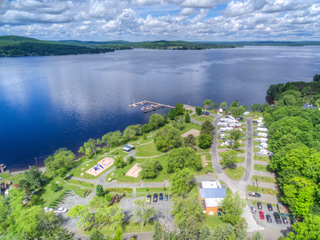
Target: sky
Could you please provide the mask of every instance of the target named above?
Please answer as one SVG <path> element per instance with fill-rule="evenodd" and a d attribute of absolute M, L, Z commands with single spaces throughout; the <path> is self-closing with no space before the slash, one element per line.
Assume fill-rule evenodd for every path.
<path fill-rule="evenodd" d="M 46 40 L 67 40 L 67 39 L 100 41 L 121 40 L 133 41 L 162 40 L 211 41 L 265 41 L 272 40 L 277 41 L 320 40 L 320 0 L 189 0 L 72 0 L 0 0 L 0 35 L 17 35 L 31 37 Z"/>

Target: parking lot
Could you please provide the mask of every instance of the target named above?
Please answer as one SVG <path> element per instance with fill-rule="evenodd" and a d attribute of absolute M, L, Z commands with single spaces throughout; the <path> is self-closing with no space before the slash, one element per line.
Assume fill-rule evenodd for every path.
<path fill-rule="evenodd" d="M 249 205 L 251 211 L 251 206 L 254 206 L 257 210 L 258 211 L 254 214 L 252 213 L 255 220 L 258 224 L 264 227 L 271 227 L 276 228 L 281 230 L 285 230 L 292 227 L 291 226 L 290 224 L 289 217 L 288 219 L 289 223 L 288 224 L 284 224 L 283 221 L 282 224 L 277 224 L 273 215 L 274 212 L 278 212 L 276 206 L 272 206 L 274 210 L 270 211 L 269 211 L 266 204 L 264 203 L 262 203 L 262 209 L 258 209 L 257 204 L 255 204 L 249 203 L 252 205 Z M 260 219 L 259 212 L 259 211 L 263 211 L 265 216 L 265 218 L 264 220 Z M 270 215 L 272 219 L 272 223 L 267 222 L 266 215 L 268 214 Z M 282 221 L 282 217 L 281 216 L 281 221 Z"/>

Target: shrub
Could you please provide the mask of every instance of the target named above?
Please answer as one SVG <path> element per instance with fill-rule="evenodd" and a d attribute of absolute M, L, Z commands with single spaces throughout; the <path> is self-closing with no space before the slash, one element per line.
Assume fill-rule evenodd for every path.
<path fill-rule="evenodd" d="M 96 186 L 96 194 L 98 197 L 102 197 L 104 194 L 103 186 L 99 184 Z"/>
<path fill-rule="evenodd" d="M 208 134 L 201 134 L 199 138 L 199 147 L 205 149 L 210 148 L 212 141 L 212 136 Z"/>

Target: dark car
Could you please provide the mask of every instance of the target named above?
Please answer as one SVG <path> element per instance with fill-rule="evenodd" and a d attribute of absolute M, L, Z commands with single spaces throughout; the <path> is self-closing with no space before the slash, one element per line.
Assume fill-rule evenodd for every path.
<path fill-rule="evenodd" d="M 292 217 L 290 217 L 289 220 L 290 220 L 290 224 L 293 225 L 295 223 L 295 219 Z"/>
<path fill-rule="evenodd" d="M 266 218 L 268 223 L 272 223 L 272 219 L 270 215 L 268 214 L 267 213 Z"/>
<path fill-rule="evenodd" d="M 262 205 L 261 202 L 257 202 L 257 205 L 258 209 L 262 209 Z"/>
<path fill-rule="evenodd" d="M 161 192 L 159 195 L 159 200 L 163 200 L 163 194 Z"/>
<path fill-rule="evenodd" d="M 288 224 L 289 222 L 286 216 L 284 216 L 283 215 L 282 220 L 284 224 Z"/>
<path fill-rule="evenodd" d="M 280 216 L 277 212 L 275 212 L 273 213 L 276 223 L 278 224 L 282 224 L 282 222 Z"/>
<path fill-rule="evenodd" d="M 269 211 L 273 211 L 273 208 L 271 204 L 267 204 L 268 209 Z"/>
<path fill-rule="evenodd" d="M 156 192 L 153 196 L 153 202 L 157 202 L 158 198 L 158 194 Z"/>

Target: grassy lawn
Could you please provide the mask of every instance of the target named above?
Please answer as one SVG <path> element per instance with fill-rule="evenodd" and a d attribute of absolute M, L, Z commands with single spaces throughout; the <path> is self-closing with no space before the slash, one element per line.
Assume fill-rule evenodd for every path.
<path fill-rule="evenodd" d="M 260 142 L 258 141 L 254 141 L 253 144 L 256 145 L 260 145 Z"/>
<path fill-rule="evenodd" d="M 201 129 L 201 125 L 199 125 L 191 122 L 189 123 L 184 123 L 184 124 L 180 129 L 180 131 L 181 135 L 188 131 L 192 129 L 195 129 L 200 131 Z"/>
<path fill-rule="evenodd" d="M 260 193 L 272 195 L 277 195 L 280 193 L 276 190 L 265 188 L 254 186 L 248 185 L 247 187 L 247 191 L 257 192 Z"/>
<path fill-rule="evenodd" d="M 216 148 L 221 149 L 229 148 L 229 146 L 227 145 L 223 145 L 225 146 L 219 146 Z"/>
<path fill-rule="evenodd" d="M 4 182 L 4 180 L 6 180 L 11 181 L 13 185 L 16 184 L 18 184 L 19 180 L 23 179 L 24 178 L 24 174 L 22 173 L 18 174 L 14 174 L 10 175 L 9 172 L 3 172 L 5 173 L 1 173 L 0 176 L 0 177 L 4 177 L 2 178 L 5 179 L 0 182 Z"/>
<path fill-rule="evenodd" d="M 253 175 L 255 176 L 252 176 L 251 180 L 254 181 L 257 179 L 257 180 L 261 182 L 272 183 L 276 183 L 276 179 L 271 177 L 261 176 Z"/>
<path fill-rule="evenodd" d="M 193 115 L 190 117 L 194 120 L 199 121 L 203 123 L 206 121 L 208 121 L 213 122 L 214 118 L 214 117 L 209 115 L 209 116 L 200 115 L 202 116 L 194 115 Z"/>
<path fill-rule="evenodd" d="M 210 153 L 201 153 L 200 156 L 205 156 L 206 161 L 211 161 L 212 160 L 211 155 Z"/>
<path fill-rule="evenodd" d="M 95 186 L 94 184 L 87 182 L 75 180 L 70 179 L 72 180 L 67 180 L 67 183 L 75 184 L 80 186 L 93 189 Z"/>
<path fill-rule="evenodd" d="M 237 163 L 243 163 L 245 161 L 245 157 L 238 157 L 238 159 Z"/>
<path fill-rule="evenodd" d="M 258 148 L 254 147 L 254 152 L 256 153 L 260 151 L 260 148 Z"/>
<path fill-rule="evenodd" d="M 201 175 L 210 173 L 214 173 L 214 170 L 212 166 L 212 162 L 208 162 L 206 163 L 207 165 L 198 172 L 195 173 L 195 175 Z"/>
<path fill-rule="evenodd" d="M 242 128 L 242 131 L 245 132 L 247 131 L 247 128 Z"/>
<path fill-rule="evenodd" d="M 207 226 L 210 230 L 214 230 L 217 226 L 224 224 L 225 224 L 218 216 L 218 214 L 213 215 L 213 216 L 206 214 L 205 213 L 205 218 L 203 224 L 203 226 Z"/>
<path fill-rule="evenodd" d="M 148 194 L 153 195 L 155 193 L 163 193 L 163 195 L 167 194 L 171 194 L 170 193 L 168 188 L 137 188 L 136 191 L 136 196 L 147 196 Z"/>
<path fill-rule="evenodd" d="M 254 164 L 254 170 L 258 171 L 269 172 L 268 167 L 268 166 L 258 164 Z"/>
<path fill-rule="evenodd" d="M 228 177 L 234 180 L 240 180 L 242 177 L 244 173 L 245 169 L 244 167 L 236 167 L 238 168 L 228 169 L 230 168 L 225 169 L 225 172 Z"/>
<path fill-rule="evenodd" d="M 262 156 L 254 155 L 254 160 L 261 161 L 270 162 L 269 157 L 267 156 Z"/>
<path fill-rule="evenodd" d="M 152 142 L 141 146 L 136 147 L 136 157 L 151 157 L 156 156 L 162 154 L 162 152 L 158 151 L 156 146 L 153 140 Z"/>

